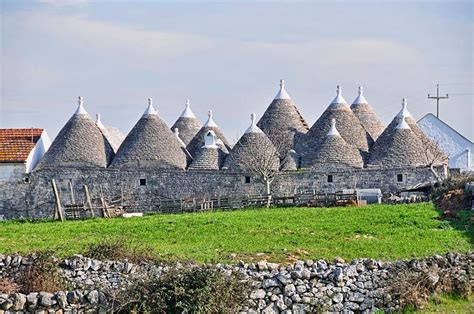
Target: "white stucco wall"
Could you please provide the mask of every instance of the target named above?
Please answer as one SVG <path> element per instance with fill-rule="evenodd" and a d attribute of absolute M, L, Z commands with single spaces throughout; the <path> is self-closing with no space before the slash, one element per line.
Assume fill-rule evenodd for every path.
<path fill-rule="evenodd" d="M 423 131 L 433 142 L 437 143 L 449 158 L 449 168 L 459 168 L 463 171 L 474 171 L 474 144 L 465 138 L 449 126 L 431 114 L 426 114 L 417 124 Z"/>
<path fill-rule="evenodd" d="M 27 159 L 26 164 L 26 173 L 28 173 L 32 171 L 36 166 L 42 158 L 45 153 L 49 148 L 51 144 L 51 142 L 48 135 L 47 136 L 46 130 L 44 130 L 40 138 L 33 149 L 30 153 Z"/>

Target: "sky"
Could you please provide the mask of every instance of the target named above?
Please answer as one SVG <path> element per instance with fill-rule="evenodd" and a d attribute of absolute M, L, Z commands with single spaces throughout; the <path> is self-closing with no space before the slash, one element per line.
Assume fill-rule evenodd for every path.
<path fill-rule="evenodd" d="M 417 120 L 429 112 L 436 113 L 436 101 L 427 99 L 427 93 L 435 94 L 439 82 L 442 94 L 449 93 L 449 99 L 440 101 L 440 118 L 471 140 L 474 140 L 473 68 L 473 1 L 200 1 L 174 1 L 0 0 L 0 128 L 44 127 L 53 139 L 77 108 L 77 96 L 83 96 L 85 109 L 93 116 L 100 112 L 103 124 L 115 126 L 127 134 L 140 117 L 147 106 L 147 98 L 151 97 L 161 117 L 171 126 L 183 110 L 186 99 L 190 99 L 192 109 L 202 123 L 206 121 L 208 109 L 213 109 L 215 120 L 230 141 L 236 141 L 250 123 L 250 113 L 255 112 L 259 118 L 277 93 L 279 80 L 285 78 L 287 91 L 311 126 L 335 97 L 336 85 L 341 85 L 343 95 L 350 104 L 357 95 L 357 87 L 362 85 L 367 99 L 384 123 L 388 124 L 401 107 L 401 98 L 407 98 L 409 110 Z"/>

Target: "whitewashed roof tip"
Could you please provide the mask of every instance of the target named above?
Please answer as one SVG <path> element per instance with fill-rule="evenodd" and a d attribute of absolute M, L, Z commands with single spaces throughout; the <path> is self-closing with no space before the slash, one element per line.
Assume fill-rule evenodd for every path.
<path fill-rule="evenodd" d="M 180 143 L 182 147 L 186 147 L 185 143 L 182 140 L 179 135 L 179 130 L 178 128 L 174 128 L 174 134 L 179 143 Z"/>
<path fill-rule="evenodd" d="M 144 115 L 156 115 L 157 113 L 157 112 L 153 106 L 153 103 L 152 98 L 148 98 L 148 106 L 144 113 Z"/>
<path fill-rule="evenodd" d="M 359 86 L 358 95 L 355 99 L 353 103 L 354 105 L 361 104 L 368 104 L 368 102 L 364 96 L 363 93 L 363 87 L 361 86 Z"/>
<path fill-rule="evenodd" d="M 208 119 L 204 125 L 204 127 L 216 127 L 216 128 L 218 127 L 214 120 L 213 119 L 213 115 L 212 110 L 209 110 L 208 113 Z"/>
<path fill-rule="evenodd" d="M 402 103 L 403 108 L 399 115 L 399 122 L 397 126 L 395 127 L 398 129 L 411 129 L 405 119 L 407 117 L 406 114 L 410 115 L 409 114 L 409 113 L 406 109 L 406 104 L 407 106 L 406 100 L 407 99 L 403 98 Z"/>
<path fill-rule="evenodd" d="M 285 87 L 285 83 L 283 79 L 281 79 L 280 82 L 280 88 L 274 99 L 291 99 L 289 95 L 286 91 L 284 85 Z"/>
<path fill-rule="evenodd" d="M 196 118 L 190 107 L 190 101 L 188 98 L 186 101 L 185 108 L 180 117 L 187 118 Z"/>
<path fill-rule="evenodd" d="M 106 129 L 102 122 L 101 121 L 101 116 L 100 114 L 96 114 L 96 124 L 101 130 L 105 130 Z"/>
<path fill-rule="evenodd" d="M 78 98 L 78 106 L 75 112 L 76 115 L 84 114 L 88 114 L 86 110 L 84 109 L 83 104 L 83 98 L 84 97 L 80 96 Z"/>
<path fill-rule="evenodd" d="M 255 113 L 252 113 L 251 116 L 251 121 L 252 121 L 250 126 L 249 127 L 245 132 L 246 133 L 263 133 L 263 132 L 256 124 L 256 117 Z"/>
<path fill-rule="evenodd" d="M 408 99 L 404 98 L 402 100 L 402 109 L 398 114 L 397 116 L 404 116 L 405 118 L 409 117 L 413 117 L 409 111 L 408 112 L 407 105 L 407 100 Z"/>
<path fill-rule="evenodd" d="M 336 127 L 336 121 L 333 117 L 333 119 L 331 119 L 331 127 L 327 135 L 328 136 L 339 136 L 339 137 L 341 136 Z"/>
<path fill-rule="evenodd" d="M 346 100 L 343 98 L 342 93 L 341 86 L 337 85 L 337 89 L 336 90 L 337 94 L 333 101 L 332 100 L 331 104 L 347 104 Z"/>

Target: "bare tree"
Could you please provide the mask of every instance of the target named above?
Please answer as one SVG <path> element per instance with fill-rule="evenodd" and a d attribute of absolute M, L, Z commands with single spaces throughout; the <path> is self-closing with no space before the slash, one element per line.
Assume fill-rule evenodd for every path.
<path fill-rule="evenodd" d="M 427 138 L 422 138 L 423 150 L 423 156 L 425 160 L 426 166 L 430 168 L 430 170 L 435 177 L 438 182 L 443 181 L 439 174 L 434 167 L 440 166 L 444 166 L 445 172 L 448 162 L 448 158 L 441 149 L 439 145 L 439 140 L 435 140 L 433 141 Z"/>
<path fill-rule="evenodd" d="M 270 207 L 272 199 L 271 185 L 279 171 L 280 163 L 279 145 L 274 145 L 264 133 L 257 131 L 253 133 L 247 133 L 242 136 L 233 148 L 234 152 L 238 157 L 233 162 L 239 165 L 241 170 L 254 176 L 259 181 L 265 185 L 267 197 L 267 202 L 266 206 Z"/>

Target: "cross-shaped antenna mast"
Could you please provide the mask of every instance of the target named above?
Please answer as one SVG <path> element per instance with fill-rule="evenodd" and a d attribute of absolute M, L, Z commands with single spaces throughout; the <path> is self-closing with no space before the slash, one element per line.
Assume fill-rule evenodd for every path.
<path fill-rule="evenodd" d="M 437 92 L 436 96 L 430 96 L 432 95 L 428 94 L 428 99 L 436 99 L 437 103 L 437 118 L 439 118 L 439 100 L 442 99 L 448 99 L 449 97 L 449 95 L 447 93 L 446 96 L 440 96 L 439 93 L 439 84 L 437 84 Z"/>

